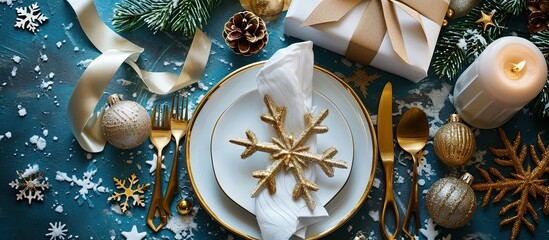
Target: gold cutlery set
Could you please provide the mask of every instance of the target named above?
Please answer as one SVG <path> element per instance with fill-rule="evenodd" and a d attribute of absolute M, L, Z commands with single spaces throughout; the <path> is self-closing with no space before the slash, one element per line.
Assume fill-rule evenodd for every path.
<path fill-rule="evenodd" d="M 177 95 L 172 98 L 171 108 L 168 111 L 168 106 L 159 106 L 155 105 L 151 114 L 151 127 L 150 140 L 157 150 L 157 158 L 155 174 L 155 184 L 151 201 L 146 219 L 147 225 L 156 232 L 160 230 L 163 226 L 167 224 L 167 217 L 172 215 L 170 208 L 175 193 L 177 193 L 179 188 L 178 183 L 178 162 L 179 142 L 186 133 L 188 125 L 188 98 Z M 175 140 L 175 150 L 171 173 L 166 191 L 163 198 L 162 191 L 162 176 L 161 172 L 162 166 L 162 150 L 170 143 L 172 135 Z M 154 219 L 158 216 L 160 223 Z"/>
<path fill-rule="evenodd" d="M 394 155 L 392 109 L 392 86 L 389 81 L 383 89 L 379 104 L 377 124 L 377 131 L 379 150 L 385 174 L 386 187 L 385 192 L 385 198 L 382 211 L 381 222 L 381 227 L 382 233 L 385 239 L 396 239 L 400 228 L 400 215 L 394 198 L 393 187 Z M 417 236 L 420 226 L 420 222 L 418 208 L 418 160 L 429 136 L 429 127 L 426 115 L 421 109 L 415 108 L 410 108 L 401 118 L 397 126 L 396 135 L 397 141 L 401 148 L 412 156 L 412 187 L 406 213 L 402 227 L 404 234 L 412 239 Z M 393 208 L 395 223 L 395 230 L 390 236 L 386 229 L 385 220 L 386 211 L 389 206 Z M 413 212 L 415 227 L 413 232 L 409 230 L 409 225 Z"/>

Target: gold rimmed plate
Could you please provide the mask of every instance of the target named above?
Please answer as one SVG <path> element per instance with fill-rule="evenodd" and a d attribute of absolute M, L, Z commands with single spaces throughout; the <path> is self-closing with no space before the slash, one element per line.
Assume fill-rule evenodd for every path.
<path fill-rule="evenodd" d="M 251 197 L 251 191 L 258 181 L 250 175 L 253 171 L 265 169 L 269 163 L 269 157 L 267 153 L 257 152 L 245 160 L 240 158 L 243 147 L 229 143 L 229 139 L 236 137 L 244 137 L 245 131 L 249 129 L 253 131 L 258 139 L 269 142 L 274 133 L 270 126 L 261 121 L 259 117 L 266 109 L 257 89 L 242 95 L 225 110 L 217 121 L 213 131 L 210 149 L 216 181 L 225 194 L 238 205 L 255 215 L 255 199 Z M 316 193 L 319 199 L 319 203 L 324 206 L 332 200 L 344 186 L 350 175 L 353 162 L 353 138 L 348 123 L 337 107 L 327 98 L 317 91 L 313 91 L 313 114 L 323 109 L 329 109 L 329 114 L 322 124 L 329 127 L 329 132 L 317 135 L 317 148 L 320 153 L 330 147 L 334 147 L 339 151 L 334 158 L 347 161 L 348 169 L 334 169 L 334 177 L 327 177 L 317 165 L 316 182 L 320 188 Z"/>
<path fill-rule="evenodd" d="M 190 123 L 190 128 L 186 146 L 186 155 L 187 168 L 192 186 L 203 209 L 224 227 L 245 238 L 260 238 L 260 231 L 254 216 L 236 204 L 228 197 L 224 193 L 217 184 L 214 175 L 210 149 L 211 138 L 216 122 L 224 111 L 237 99 L 244 94 L 257 88 L 254 79 L 264 62 L 260 62 L 243 67 L 230 74 L 213 87 L 196 108 Z M 319 67 L 315 66 L 313 78 L 314 90 L 325 96 L 339 109 L 347 121 L 350 129 L 353 134 L 353 168 L 346 184 L 326 207 L 330 216 L 323 221 L 308 227 L 306 238 L 319 238 L 335 230 L 350 218 L 360 207 L 367 196 L 373 182 L 377 153 L 377 145 L 372 123 L 368 113 L 358 97 L 346 83 L 332 73 Z"/>

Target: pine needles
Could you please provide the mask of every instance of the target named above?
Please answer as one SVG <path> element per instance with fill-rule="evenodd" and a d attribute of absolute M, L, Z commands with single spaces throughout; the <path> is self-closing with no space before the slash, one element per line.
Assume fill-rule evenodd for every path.
<path fill-rule="evenodd" d="M 547 82 L 543 88 L 542 92 L 531 102 L 532 110 L 536 116 L 540 117 L 544 117 L 549 116 L 549 82 Z M 530 39 L 541 51 L 545 57 L 548 65 L 547 56 L 549 56 L 549 31 L 540 31 L 542 32 L 535 33 L 531 35 Z"/>
<path fill-rule="evenodd" d="M 434 54 L 434 60 L 432 66 L 436 75 L 440 78 L 454 79 L 459 71 L 466 65 L 472 63 L 489 44 L 500 36 L 504 29 L 508 17 L 510 13 L 499 7 L 499 5 L 491 1 L 485 1 L 471 11 L 462 22 L 450 26 L 441 34 L 441 38 L 437 43 L 437 49 Z M 488 13 L 495 11 L 493 21 L 496 27 L 490 27 L 484 32 L 481 24 L 474 23 L 480 16 L 481 11 Z M 522 0 L 506 0 L 509 1 L 517 2 Z M 509 10 L 514 8 L 507 8 Z"/>
<path fill-rule="evenodd" d="M 123 2 L 116 4 L 117 8 L 114 11 L 114 16 L 112 20 L 113 26 L 120 31 L 132 31 L 145 26 L 154 32 L 163 31 L 180 31 L 186 36 L 193 36 L 196 27 L 203 27 L 209 19 L 212 11 L 222 0 L 123 0 Z"/>

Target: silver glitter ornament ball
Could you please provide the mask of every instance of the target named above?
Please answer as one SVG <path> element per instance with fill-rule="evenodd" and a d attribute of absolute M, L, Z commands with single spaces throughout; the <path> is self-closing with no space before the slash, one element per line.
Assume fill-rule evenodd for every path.
<path fill-rule="evenodd" d="M 479 4 L 481 0 L 451 0 L 449 6 L 449 8 L 453 9 L 454 13 L 453 19 L 454 18 L 459 18 L 464 16 L 468 14 L 473 8 Z"/>
<path fill-rule="evenodd" d="M 104 135 L 107 141 L 114 146 L 120 149 L 131 149 L 140 145 L 149 137 L 150 131 L 150 119 L 144 107 L 137 103 L 132 101 L 123 101 L 120 95 L 116 94 L 112 94 L 107 100 L 109 107 L 104 114 L 102 120 L 102 127 Z"/>

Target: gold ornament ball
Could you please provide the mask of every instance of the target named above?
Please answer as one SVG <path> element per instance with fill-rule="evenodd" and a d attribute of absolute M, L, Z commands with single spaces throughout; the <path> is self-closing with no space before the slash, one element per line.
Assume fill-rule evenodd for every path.
<path fill-rule="evenodd" d="M 104 114 L 102 120 L 102 127 L 104 135 L 107 141 L 114 146 L 120 149 L 131 149 L 140 145 L 149 137 L 150 129 L 150 118 L 146 110 L 138 103 L 131 101 L 123 101 L 120 95 L 116 94 L 112 94 L 107 100 L 109 107 Z"/>
<path fill-rule="evenodd" d="M 446 13 L 446 17 L 449 18 L 450 18 L 454 17 L 455 13 L 453 9 L 452 8 L 448 8 Z"/>
<path fill-rule="evenodd" d="M 455 18 L 459 18 L 464 16 L 468 14 L 473 8 L 479 4 L 481 0 L 451 0 L 449 6 L 454 12 L 454 16 Z"/>
<path fill-rule="evenodd" d="M 261 18 L 266 21 L 274 20 L 275 19 L 279 17 L 284 8 L 285 1 L 283 0 L 250 0 L 250 5 L 253 13 L 254 13 Z"/>
<path fill-rule="evenodd" d="M 471 129 L 466 125 L 460 122 L 460 117 L 456 114 L 452 114 L 449 119 L 449 123 L 441 127 L 437 132 L 434 139 L 434 148 L 436 156 L 446 165 L 452 167 L 458 167 L 463 165 L 472 157 L 476 150 L 476 142 L 475 137 Z"/>
<path fill-rule="evenodd" d="M 428 191 L 426 198 L 426 206 L 429 217 L 432 218 L 435 223 L 446 228 L 454 229 L 462 226 L 469 222 L 472 218 L 476 209 L 476 202 L 475 195 L 472 188 L 470 186 L 473 180 L 473 176 L 466 172 L 460 179 L 449 177 L 443 178 L 434 183 Z"/>
<path fill-rule="evenodd" d="M 187 215 L 191 213 L 192 211 L 192 203 L 189 201 L 185 199 L 180 199 L 182 200 L 179 200 L 176 207 L 179 214 L 182 215 Z"/>
<path fill-rule="evenodd" d="M 448 23 L 447 19 L 443 19 L 442 26 L 445 27 L 449 24 Z"/>

